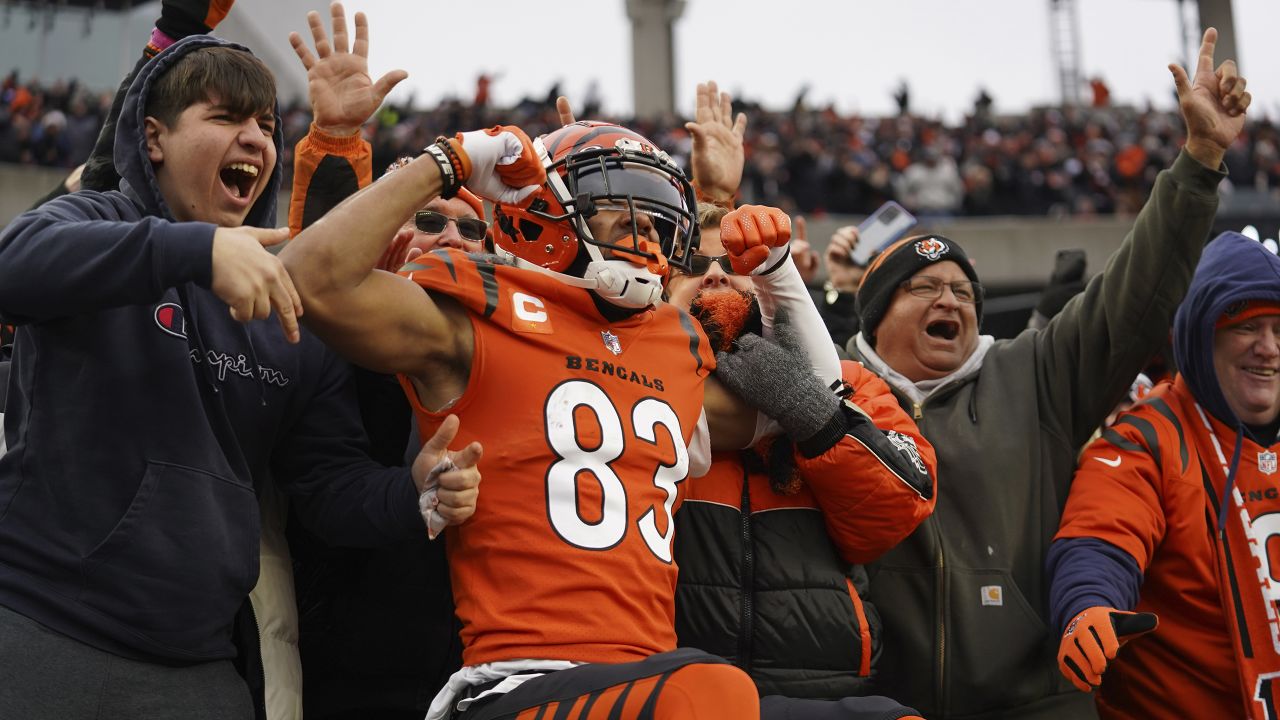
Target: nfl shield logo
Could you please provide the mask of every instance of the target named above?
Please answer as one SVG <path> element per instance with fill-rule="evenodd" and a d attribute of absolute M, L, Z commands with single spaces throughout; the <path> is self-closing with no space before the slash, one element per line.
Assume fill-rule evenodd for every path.
<path fill-rule="evenodd" d="M 1275 473 L 1277 469 L 1277 456 L 1275 452 L 1268 451 L 1258 453 L 1258 465 L 1259 471 L 1267 475 Z"/>
<path fill-rule="evenodd" d="M 615 355 L 619 355 L 622 351 L 618 336 L 606 330 L 607 331 L 601 331 L 601 335 L 606 348 Z"/>

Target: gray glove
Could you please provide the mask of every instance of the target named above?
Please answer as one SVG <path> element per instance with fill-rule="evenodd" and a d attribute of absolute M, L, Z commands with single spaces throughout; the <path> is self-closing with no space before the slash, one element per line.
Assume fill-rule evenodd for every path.
<path fill-rule="evenodd" d="M 716 377 L 731 390 L 761 412 L 775 419 L 806 457 L 816 457 L 835 445 L 846 432 L 847 421 L 838 396 L 814 376 L 799 340 L 791 326 L 786 323 L 784 314 L 780 313 L 775 323 L 773 342 L 753 333 L 744 334 L 733 343 L 734 351 L 717 353 Z"/>

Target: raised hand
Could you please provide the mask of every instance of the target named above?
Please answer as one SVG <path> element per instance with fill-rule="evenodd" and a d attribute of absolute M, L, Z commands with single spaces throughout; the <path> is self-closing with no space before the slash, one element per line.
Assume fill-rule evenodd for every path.
<path fill-rule="evenodd" d="M 293 31 L 289 36 L 290 43 L 307 72 L 309 97 L 315 126 L 324 133 L 337 136 L 353 136 L 376 111 L 390 91 L 409 75 L 403 70 L 392 70 L 373 82 L 368 71 L 368 27 L 365 14 L 355 13 L 355 42 L 348 51 L 348 35 L 344 9 L 340 2 L 330 4 L 333 32 L 332 44 L 328 39 L 321 17 L 316 11 L 308 12 L 307 18 L 316 50 L 313 56 L 300 35 Z"/>
<path fill-rule="evenodd" d="M 467 171 L 466 187 L 478 195 L 495 202 L 515 204 L 525 200 L 546 182 L 546 172 L 528 136 L 517 126 L 497 126 L 489 129 L 457 134 L 451 142 L 458 143 Z"/>
<path fill-rule="evenodd" d="M 745 205 L 728 213 L 721 221 L 721 240 L 729 256 L 734 271 L 741 275 L 753 274 L 760 275 L 776 269 L 787 256 L 792 229 L 789 217 L 781 209 L 765 206 Z"/>
<path fill-rule="evenodd" d="M 793 224 L 790 251 L 794 262 L 805 284 L 810 284 L 816 276 L 819 264 L 818 256 L 807 240 L 807 225 L 804 216 L 797 216 Z"/>
<path fill-rule="evenodd" d="M 482 455 L 482 445 L 474 441 L 460 451 L 448 451 L 448 446 L 456 436 L 461 423 L 456 415 L 449 415 L 422 448 L 412 466 L 411 473 L 420 495 L 420 508 L 432 539 L 446 526 L 460 524 L 473 515 L 475 511 L 481 477 L 477 464 Z"/>
<path fill-rule="evenodd" d="M 576 120 L 569 101 L 566 96 L 558 96 L 556 102 L 556 107 L 560 122 L 562 126 L 573 124 Z"/>
<path fill-rule="evenodd" d="M 1239 75 L 1234 60 L 1226 59 L 1215 71 L 1213 58 L 1218 34 L 1215 28 L 1208 28 L 1203 36 L 1194 77 L 1189 78 L 1185 70 L 1172 62 L 1168 67 L 1174 78 L 1180 106 L 1187 128 L 1187 151 L 1200 162 L 1215 169 L 1219 167 L 1226 150 L 1238 136 L 1244 127 L 1246 110 L 1251 102 L 1251 95 L 1245 91 L 1246 80 Z"/>
<path fill-rule="evenodd" d="M 732 114 L 731 99 L 728 93 L 720 92 L 715 81 L 697 85 L 695 120 L 684 125 L 693 138 L 691 167 L 700 199 L 726 206 L 732 203 L 741 182 L 745 160 L 743 140 L 748 118 L 740 112 L 735 119 Z"/>
<path fill-rule="evenodd" d="M 856 265 L 850 257 L 859 240 L 858 226 L 850 225 L 839 228 L 833 235 L 827 247 L 824 257 L 828 280 L 835 289 L 841 292 L 856 292 L 865 268 Z"/>
<path fill-rule="evenodd" d="M 232 318 L 243 323 L 268 317 L 274 307 L 288 342 L 297 343 L 300 337 L 297 318 L 303 314 L 302 304 L 291 278 L 280 260 L 264 248 L 288 240 L 289 228 L 268 229 L 244 226 L 233 228 L 217 228 L 213 240 L 211 291 L 228 305 Z"/>

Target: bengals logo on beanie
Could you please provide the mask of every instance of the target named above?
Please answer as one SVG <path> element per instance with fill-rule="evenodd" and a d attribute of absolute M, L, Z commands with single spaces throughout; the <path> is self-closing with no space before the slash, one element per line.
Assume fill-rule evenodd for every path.
<path fill-rule="evenodd" d="M 864 274 L 857 295 L 857 309 L 862 335 L 874 346 L 876 329 L 885 315 L 899 285 L 927 266 L 944 261 L 954 261 L 971 281 L 978 282 L 978 278 L 969 257 L 959 245 L 944 236 L 930 235 L 905 238 L 889 246 L 875 259 Z M 979 324 L 982 317 L 982 299 L 977 300 L 975 308 Z"/>
<path fill-rule="evenodd" d="M 930 237 L 925 239 L 916 241 L 914 245 L 915 252 L 919 255 L 935 262 L 940 260 L 950 249 L 947 243 L 936 237 Z"/>

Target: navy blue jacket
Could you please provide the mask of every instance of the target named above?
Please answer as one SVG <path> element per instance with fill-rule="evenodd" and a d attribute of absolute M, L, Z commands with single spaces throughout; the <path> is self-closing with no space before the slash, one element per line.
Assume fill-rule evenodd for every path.
<path fill-rule="evenodd" d="M 179 664 L 234 657 L 230 626 L 257 578 L 260 520 L 255 490 L 269 477 L 288 492 L 305 522 L 330 543 L 369 546 L 420 536 L 424 531 L 408 469 L 387 469 L 369 460 L 348 366 L 304 329 L 300 345 L 289 345 L 275 317 L 240 325 L 210 289 L 213 224 L 175 222 L 159 191 L 142 134 L 145 100 L 154 79 L 188 51 L 223 41 L 197 35 L 175 45 L 142 69 L 129 90 L 117 130 L 115 160 L 123 180 L 119 192 L 82 192 L 58 198 L 15 219 L 0 237 L 0 317 L 18 325 L 4 426 L 9 451 L 0 460 L 0 604 L 87 644 L 137 660 Z M 274 227 L 279 163 L 245 224 Z M 277 121 L 276 148 L 283 142 Z"/>
<path fill-rule="evenodd" d="M 1236 443 L 1231 452 L 1230 471 L 1223 495 L 1215 504 L 1222 509 L 1215 527 L 1225 527 L 1225 514 L 1232 505 L 1228 500 L 1240 456 L 1241 440 L 1246 432 L 1254 434 L 1231 410 L 1222 391 L 1213 362 L 1215 324 L 1232 305 L 1248 300 L 1280 301 L 1280 260 L 1260 243 L 1235 232 L 1225 232 L 1207 245 L 1185 296 L 1174 319 L 1173 350 L 1176 365 L 1199 404 L 1220 421 L 1236 429 Z M 1129 611 L 1136 606 L 1143 577 L 1136 561 L 1124 551 L 1104 541 L 1092 538 L 1068 538 L 1054 541 L 1046 560 L 1052 582 L 1050 598 L 1054 627 L 1062 630 L 1080 612 L 1094 606 L 1107 606 Z M 1274 444 L 1275 438 L 1253 437 L 1264 446 Z"/>

